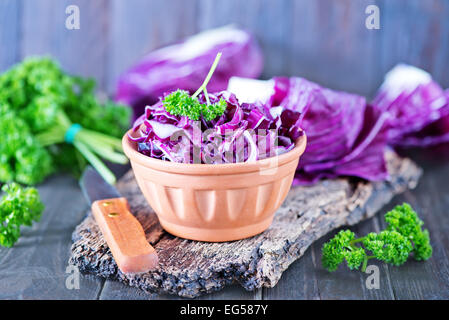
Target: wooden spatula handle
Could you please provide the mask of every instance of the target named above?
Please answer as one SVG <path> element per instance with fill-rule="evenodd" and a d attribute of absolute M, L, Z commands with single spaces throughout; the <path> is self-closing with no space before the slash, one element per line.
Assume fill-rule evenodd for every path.
<path fill-rule="evenodd" d="M 92 212 L 119 268 L 124 273 L 137 273 L 146 272 L 157 267 L 158 263 L 158 258 L 155 249 L 150 245 L 146 239 L 144 231 L 141 225 L 129 210 L 128 201 L 124 198 L 114 198 L 95 201 L 92 205 Z"/>

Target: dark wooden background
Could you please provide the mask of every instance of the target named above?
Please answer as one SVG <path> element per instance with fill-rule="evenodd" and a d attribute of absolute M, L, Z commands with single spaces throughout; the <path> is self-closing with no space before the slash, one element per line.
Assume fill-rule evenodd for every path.
<path fill-rule="evenodd" d="M 380 83 L 385 72 L 398 62 L 407 62 L 426 69 L 445 87 L 449 87 L 449 75 L 447 68 L 449 57 L 449 1 L 443 0 L 105 0 L 0 0 L 0 71 L 30 55 L 50 54 L 58 59 L 65 69 L 73 73 L 95 77 L 101 89 L 113 95 L 118 75 L 135 62 L 147 52 L 203 30 L 232 23 L 252 31 L 261 43 L 265 56 L 264 78 L 279 75 L 299 75 L 330 87 L 372 96 Z M 66 16 L 65 9 L 71 3 L 80 7 L 81 30 L 66 30 L 65 25 Z M 381 30 L 369 30 L 365 28 L 366 6 L 375 4 L 380 8 Z"/>
<path fill-rule="evenodd" d="M 65 69 L 73 73 L 96 77 L 102 91 L 113 95 L 118 75 L 149 51 L 205 29 L 235 23 L 254 32 L 263 47 L 265 58 L 264 79 L 276 75 L 299 75 L 329 87 L 372 96 L 380 83 L 385 72 L 398 62 L 406 62 L 427 69 L 444 88 L 449 87 L 449 1 L 445 0 L 221 0 L 167 0 L 161 1 L 121 0 L 0 0 L 0 72 L 29 55 L 50 54 L 58 59 Z M 313 244 L 303 257 L 291 265 L 274 288 L 247 292 L 236 285 L 215 294 L 204 296 L 203 299 L 241 298 L 248 299 L 449 299 L 449 241 L 447 229 L 449 224 L 449 158 L 419 151 L 415 158 L 424 168 L 425 172 L 417 189 L 396 198 L 383 212 L 406 200 L 419 212 L 431 234 L 435 255 L 427 262 L 410 261 L 398 269 L 381 263 L 381 289 L 368 291 L 365 286 L 366 274 L 348 271 L 343 267 L 335 273 L 328 273 L 320 267 L 320 247 L 331 235 Z M 12 249 L 0 248 L 0 299 L 122 299 L 126 298 L 149 299 L 176 298 L 162 295 L 147 295 L 136 289 L 92 276 L 81 276 L 80 290 L 67 290 L 65 283 L 68 275 L 66 271 L 73 228 L 83 219 L 87 206 L 74 178 L 66 176 L 53 176 L 38 188 L 47 207 L 41 222 L 25 229 L 19 242 Z M 65 29 L 65 8 L 72 3 L 80 6 L 81 30 Z M 365 7 L 374 3 L 380 7 L 381 30 L 365 29 Z M 381 214 L 352 228 L 361 235 L 383 227 Z"/>

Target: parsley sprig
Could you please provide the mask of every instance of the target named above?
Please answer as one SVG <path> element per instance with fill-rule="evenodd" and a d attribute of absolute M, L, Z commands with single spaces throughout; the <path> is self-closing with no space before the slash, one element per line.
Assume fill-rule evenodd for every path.
<path fill-rule="evenodd" d="M 179 89 L 171 93 L 164 98 L 163 103 L 164 107 L 170 114 L 180 116 L 185 116 L 192 120 L 199 120 L 201 116 L 207 121 L 211 121 L 224 113 L 226 109 L 227 105 L 226 101 L 221 98 L 218 102 L 211 104 L 206 87 L 212 76 L 217 66 L 222 54 L 220 51 L 216 57 L 212 66 L 202 84 L 195 93 L 191 97 L 187 91 Z M 203 91 L 207 103 L 205 104 L 200 103 L 197 97 Z"/>
<path fill-rule="evenodd" d="M 39 221 L 44 207 L 44 206 L 36 189 L 31 187 L 23 188 L 16 183 L 5 184 L 2 189 L 5 193 L 0 200 L 0 246 L 10 247 L 13 246 L 20 236 L 20 229 L 22 225 L 27 226 L 31 226 L 34 221 Z"/>
<path fill-rule="evenodd" d="M 350 270 L 361 268 L 362 272 L 366 270 L 368 259 L 377 259 L 396 266 L 402 265 L 409 257 L 411 252 L 416 260 L 426 260 L 430 258 L 432 254 L 432 248 L 430 244 L 429 231 L 422 228 L 423 223 L 409 204 L 404 203 L 402 206 L 397 206 L 385 215 L 385 220 L 387 223 L 387 228 L 379 233 L 370 233 L 364 237 L 360 238 L 356 238 L 354 232 L 347 230 L 342 230 L 333 238 L 325 244 L 322 249 L 322 263 L 324 267 L 330 271 L 335 271 L 342 262 L 345 261 Z"/>

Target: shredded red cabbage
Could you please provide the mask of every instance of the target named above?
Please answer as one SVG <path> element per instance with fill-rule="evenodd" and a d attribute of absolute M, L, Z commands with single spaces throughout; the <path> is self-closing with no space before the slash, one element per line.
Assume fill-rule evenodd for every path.
<path fill-rule="evenodd" d="M 274 108 L 258 103 L 244 103 L 240 104 L 235 95 L 225 91 L 208 95 L 211 103 L 217 103 L 222 97 L 227 103 L 227 108 L 223 115 L 211 121 L 194 121 L 184 116 L 173 116 L 165 110 L 162 100 L 151 106 L 147 106 L 144 113 L 136 120 L 133 126 L 133 134 L 129 135 L 129 139 L 138 143 L 138 151 L 150 157 L 174 162 L 187 163 L 203 163 L 212 164 L 246 162 L 255 161 L 287 152 L 293 148 L 296 140 L 304 133 L 299 125 L 301 113 L 281 107 Z M 201 93 L 198 97 L 199 103 L 206 103 L 205 95 Z"/>

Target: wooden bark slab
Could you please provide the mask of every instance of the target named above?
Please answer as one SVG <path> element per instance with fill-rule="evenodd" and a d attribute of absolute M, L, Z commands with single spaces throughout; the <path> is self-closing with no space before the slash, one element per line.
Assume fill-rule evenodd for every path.
<path fill-rule="evenodd" d="M 224 243 L 205 243 L 181 239 L 166 233 L 159 224 L 156 216 L 144 199 L 134 179 L 132 171 L 128 172 L 118 183 L 118 188 L 123 195 L 128 198 L 132 210 L 143 226 L 148 240 L 158 250 L 160 265 L 157 270 L 149 273 L 137 275 L 125 275 L 119 271 L 91 213 L 77 227 L 72 235 L 73 243 L 69 263 L 77 266 L 83 272 L 92 273 L 105 278 L 116 279 L 149 292 L 161 292 L 175 294 L 185 297 L 192 297 L 218 290 L 235 281 L 248 290 L 263 287 L 273 287 L 291 263 L 302 256 L 311 243 L 332 230 L 344 225 L 352 225 L 372 216 L 395 195 L 416 186 L 422 171 L 411 160 L 399 158 L 395 153 L 387 152 L 386 156 L 391 177 L 388 181 L 371 183 L 346 179 L 326 180 L 313 186 L 292 188 L 286 200 L 276 214 L 273 223 L 269 229 L 260 235 L 244 240 Z"/>

